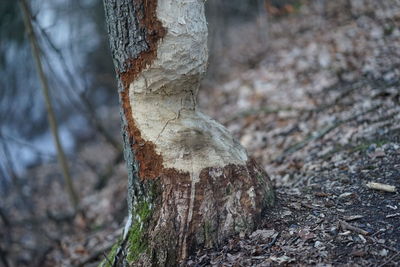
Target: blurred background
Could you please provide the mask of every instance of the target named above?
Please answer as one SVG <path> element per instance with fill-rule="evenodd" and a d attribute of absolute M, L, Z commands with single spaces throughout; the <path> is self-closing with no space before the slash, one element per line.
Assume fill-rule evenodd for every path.
<path fill-rule="evenodd" d="M 42 86 L 24 25 L 24 16 L 17 0 L 2 0 L 0 6 L 0 266 L 31 266 L 88 265 L 104 258 L 103 253 L 108 250 L 119 235 L 126 215 L 126 172 L 121 149 L 120 122 L 117 89 L 105 25 L 102 0 L 27 0 L 31 12 L 30 19 L 36 38 L 62 145 L 78 199 L 78 213 L 74 210 L 60 166 L 47 117 L 46 103 L 41 90 Z M 278 185 L 288 183 L 288 167 L 275 165 L 278 154 L 287 155 L 290 148 L 324 123 L 333 121 L 331 109 L 317 124 L 299 123 L 298 115 L 331 99 L 344 99 L 339 91 L 331 90 L 326 95 L 323 90 L 338 84 L 349 84 L 366 78 L 375 79 L 382 77 L 389 83 L 397 82 L 399 76 L 398 25 L 398 1 L 343 0 L 337 1 L 313 0 L 208 0 L 206 4 L 206 14 L 208 19 L 210 56 L 208 72 L 202 83 L 199 101 L 205 112 L 222 121 L 262 164 L 266 168 Z M 398 91 L 385 93 L 398 100 Z M 294 167 L 299 161 L 293 160 Z"/>
<path fill-rule="evenodd" d="M 0 3 L 0 187 L 1 198 L 0 207 L 0 264 L 16 266 L 43 264 L 47 255 L 60 241 L 63 236 L 77 228 L 100 228 L 105 224 L 115 223 L 119 227 L 126 214 L 125 195 L 125 172 L 121 149 L 119 109 L 114 69 L 110 54 L 102 1 L 92 0 L 37 0 L 27 1 L 31 13 L 30 18 L 38 45 L 45 76 L 48 81 L 50 99 L 53 106 L 61 142 L 67 158 L 70 172 L 80 199 L 91 202 L 85 196 L 98 193 L 116 195 L 118 203 L 106 203 L 108 209 L 102 210 L 103 218 L 96 222 L 97 213 L 77 219 L 65 189 L 66 185 L 60 168 L 57 162 L 57 154 L 47 118 L 48 114 L 41 88 L 41 84 L 24 23 L 24 15 L 17 1 L 5 0 Z M 258 55 L 263 52 L 263 44 L 266 40 L 266 13 L 263 1 L 225 1 L 207 1 L 207 13 L 210 30 L 210 70 L 203 83 L 213 83 L 229 76 L 232 65 L 239 67 L 256 64 Z M 237 26 L 251 28 L 250 37 L 261 41 L 253 42 L 251 53 L 234 53 L 235 44 L 243 37 L 231 30 Z M 108 183 L 119 184 L 116 188 L 103 193 Z M 81 209 L 90 204 L 79 203 Z M 107 201 L 112 200 L 114 196 L 109 196 Z M 91 226 L 85 225 L 90 221 Z"/>

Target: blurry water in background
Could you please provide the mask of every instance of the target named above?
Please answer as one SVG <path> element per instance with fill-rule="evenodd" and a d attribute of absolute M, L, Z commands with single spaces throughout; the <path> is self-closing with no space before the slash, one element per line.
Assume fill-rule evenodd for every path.
<path fill-rule="evenodd" d="M 111 106 L 117 105 L 117 96 L 114 90 L 114 76 L 112 64 L 109 54 L 103 18 L 103 10 L 101 1 L 90 0 L 80 1 L 58 0 L 59 1 L 35 0 L 31 2 L 34 25 L 43 54 L 42 58 L 46 74 L 49 81 L 54 105 L 59 122 L 62 142 L 67 152 L 71 154 L 78 140 L 92 135 L 87 119 L 84 113 L 86 108 L 79 95 L 84 94 L 99 112 L 102 105 Z M 1 96 L 0 103 L 1 143 L 10 151 L 9 155 L 16 171 L 20 174 L 27 166 L 39 163 L 55 157 L 55 151 L 52 139 L 48 129 L 44 104 L 36 71 L 34 67 L 30 46 L 25 38 L 25 34 L 19 8 L 18 1 L 5 1 L 0 7 L 0 33 L 2 41 L 0 45 L 1 60 L 0 77 Z M 0 167 L 5 168 L 2 159 Z M 6 156 L 2 150 L 1 158 Z"/>
<path fill-rule="evenodd" d="M 82 101 L 82 97 L 89 100 L 98 119 L 108 126 L 107 118 L 118 111 L 118 99 L 112 62 L 110 57 L 104 19 L 102 1 L 94 0 L 30 0 L 33 17 L 33 23 L 40 43 L 45 71 L 50 83 L 51 94 L 57 117 L 63 146 L 69 155 L 73 155 L 77 148 L 98 134 L 89 122 L 86 102 Z M 52 138 L 49 132 L 43 98 L 29 45 L 27 41 L 17 0 L 5 0 L 0 6 L 0 142 L 0 179 L 9 180 L 11 170 L 24 177 L 24 170 L 28 167 L 55 160 L 56 156 Z M 266 34 L 263 1 L 221 0 L 207 2 L 206 10 L 209 23 L 210 68 L 204 83 L 228 76 L 233 65 L 251 64 L 265 45 Z M 249 29 L 257 30 L 256 39 L 250 39 L 244 43 L 246 50 L 237 49 L 238 40 L 249 38 Z M 112 135 L 119 141 L 118 128 L 111 130 Z M 254 53 L 247 52 L 253 48 Z M 254 22 L 259 26 L 254 28 Z"/>

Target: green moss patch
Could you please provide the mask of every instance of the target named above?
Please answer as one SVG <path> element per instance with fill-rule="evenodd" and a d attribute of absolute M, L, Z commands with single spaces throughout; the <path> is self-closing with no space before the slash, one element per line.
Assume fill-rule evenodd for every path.
<path fill-rule="evenodd" d="M 128 234 L 127 253 L 127 259 L 129 263 L 134 262 L 138 260 L 141 254 L 145 253 L 148 247 L 147 240 L 145 236 L 145 224 L 147 223 L 151 216 L 152 211 L 150 205 L 147 201 L 140 201 L 135 207 L 134 217 L 136 218 L 135 222 L 132 225 L 130 229 Z"/>

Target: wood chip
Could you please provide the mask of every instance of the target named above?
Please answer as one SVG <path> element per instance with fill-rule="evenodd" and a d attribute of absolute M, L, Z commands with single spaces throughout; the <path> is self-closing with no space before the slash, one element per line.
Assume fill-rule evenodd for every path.
<path fill-rule="evenodd" d="M 396 187 L 391 185 L 385 184 L 374 182 L 370 182 L 366 184 L 367 187 L 371 189 L 379 190 L 387 192 L 395 192 L 397 191 Z"/>
<path fill-rule="evenodd" d="M 346 193 L 343 193 L 337 197 L 341 198 L 346 198 L 354 195 L 354 193 L 352 192 L 344 192 Z"/>
<path fill-rule="evenodd" d="M 341 233 L 337 234 L 340 236 L 347 236 L 351 234 L 351 231 L 346 231 Z"/>

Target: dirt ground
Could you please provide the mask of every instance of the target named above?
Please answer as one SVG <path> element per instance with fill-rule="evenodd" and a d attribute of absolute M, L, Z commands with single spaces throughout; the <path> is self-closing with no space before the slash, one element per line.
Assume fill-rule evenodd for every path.
<path fill-rule="evenodd" d="M 400 196 L 398 192 L 393 193 L 367 188 L 369 182 L 388 184 L 400 189 L 400 30 L 400 1 L 314 1 L 302 7 L 294 14 L 270 20 L 269 46 L 262 61 L 257 68 L 245 72 L 221 86 L 203 93 L 209 95 L 200 99 L 205 110 L 212 110 L 212 115 L 225 123 L 247 149 L 265 168 L 275 183 L 277 191 L 277 202 L 275 208 L 266 212 L 263 226 L 251 235 L 230 240 L 217 251 L 201 251 L 188 262 L 194 266 L 262 266 L 279 265 L 392 266 L 400 264 Z"/>
<path fill-rule="evenodd" d="M 223 123 L 236 136 L 249 152 L 267 171 L 275 185 L 277 198 L 275 206 L 265 212 L 263 222 L 251 235 L 241 235 L 225 242 L 219 249 L 198 251 L 184 264 L 190 266 L 268 266 L 285 265 L 352 266 L 400 266 L 400 6 L 400 1 L 339 0 L 335 1 L 305 1 L 283 14 L 269 17 L 267 48 L 255 54 L 256 58 L 238 63 L 224 82 L 205 83 L 199 94 L 199 103 L 207 113 Z M 5 254 L 15 266 L 96 266 L 104 257 L 120 234 L 126 218 L 126 170 L 123 162 L 115 164 L 116 152 L 106 144 L 97 141 L 84 145 L 77 156 L 72 159 L 72 168 L 80 189 L 85 217 L 68 217 L 71 212 L 56 162 L 31 170 L 32 183 L 28 190 L 11 194 L 2 200 L 2 205 L 11 211 L 7 216 L 13 224 L 2 222 L 0 230 L 0 249 L 8 248 Z M 113 174 L 105 188 L 96 192 L 97 173 L 105 172 L 112 163 Z M 389 192 L 368 188 L 370 181 L 394 186 L 397 192 Z M 22 206 L 20 194 L 33 196 L 34 201 L 28 203 L 31 208 L 24 210 L 12 207 Z M 116 109 L 111 128 L 119 130 L 119 115 Z M 236 54 L 239 59 L 246 51 L 239 50 Z M 239 35 L 244 28 L 231 32 Z"/>

